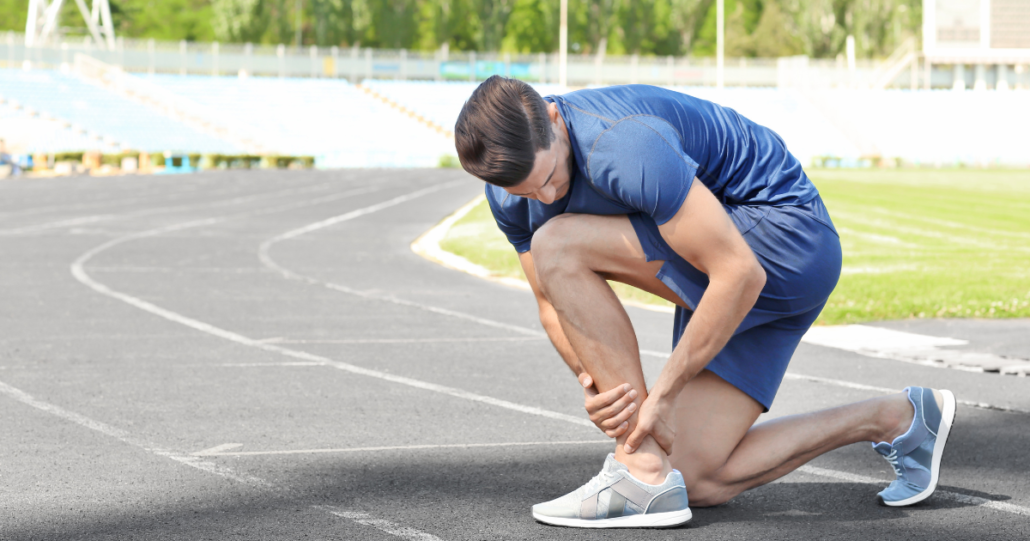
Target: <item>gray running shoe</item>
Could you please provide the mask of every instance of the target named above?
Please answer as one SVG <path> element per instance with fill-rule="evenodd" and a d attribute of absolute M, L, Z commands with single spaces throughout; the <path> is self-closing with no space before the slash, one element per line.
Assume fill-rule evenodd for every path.
<path fill-rule="evenodd" d="M 614 455 L 609 454 L 600 473 L 582 487 L 560 498 L 533 506 L 533 516 L 537 521 L 553 525 L 586 528 L 650 528 L 673 527 L 688 523 L 692 517 L 683 478 L 679 471 L 673 470 L 661 485 L 649 485 L 638 480 L 631 475 L 626 466 L 615 460 Z"/>

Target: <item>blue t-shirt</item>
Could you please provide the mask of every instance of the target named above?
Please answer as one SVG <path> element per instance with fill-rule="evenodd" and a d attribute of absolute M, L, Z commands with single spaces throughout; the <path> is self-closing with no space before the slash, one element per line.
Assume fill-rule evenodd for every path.
<path fill-rule="evenodd" d="M 818 192 L 803 171 L 800 162 L 789 153 L 783 140 L 772 130 L 748 120 L 734 110 L 675 91 L 644 85 L 629 85 L 577 91 L 560 96 L 548 96 L 543 99 L 556 103 L 569 133 L 575 169 L 567 195 L 551 204 L 509 194 L 500 187 L 486 184 L 486 196 L 498 225 L 519 253 L 529 251 L 533 233 L 554 216 L 567 212 L 603 215 L 643 213 L 660 225 L 671 219 L 680 208 L 695 177 L 705 184 L 724 205 L 800 205 L 816 199 Z"/>

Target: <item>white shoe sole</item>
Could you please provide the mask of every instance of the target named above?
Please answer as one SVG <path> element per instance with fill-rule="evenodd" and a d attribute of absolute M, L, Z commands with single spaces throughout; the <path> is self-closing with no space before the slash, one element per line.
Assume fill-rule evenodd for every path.
<path fill-rule="evenodd" d="M 943 400 L 942 420 L 937 435 L 937 440 L 932 457 L 931 470 L 931 479 L 929 485 L 924 491 L 903 500 L 889 502 L 877 497 L 882 505 L 896 507 L 909 506 L 927 499 L 935 490 L 938 484 L 940 465 L 946 443 L 956 416 L 956 400 L 954 394 L 948 390 L 940 390 Z"/>
<path fill-rule="evenodd" d="M 599 519 L 591 520 L 583 519 L 550 517 L 533 512 L 534 520 L 551 525 L 580 528 L 666 528 L 684 525 L 692 519 L 692 512 L 688 508 L 680 511 L 628 516 L 606 519 Z"/>

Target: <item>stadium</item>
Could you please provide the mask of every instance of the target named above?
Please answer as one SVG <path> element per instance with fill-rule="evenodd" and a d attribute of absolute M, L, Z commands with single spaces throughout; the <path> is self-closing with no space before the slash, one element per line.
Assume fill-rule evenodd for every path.
<path fill-rule="evenodd" d="M 835 8 L 828 2 L 671 1 L 580 4 L 566 0 L 349 2 L 10 0 L 0 40 L 0 229 L 6 336 L 0 340 L 0 478 L 0 539 L 189 539 L 225 537 L 412 540 L 587 538 L 836 538 L 1019 539 L 1030 535 L 1030 397 L 1030 277 L 1025 266 L 1030 244 L 1030 3 L 1026 0 L 928 0 Z M 691 524 L 676 529 L 593 532 L 547 526 L 529 514 L 530 506 L 565 493 L 592 477 L 613 444 L 583 412 L 580 391 L 552 344 L 520 258 L 498 226 L 479 180 L 463 171 L 456 148 L 456 122 L 479 84 L 495 75 L 525 81 L 543 97 L 630 85 L 650 85 L 717 104 L 771 130 L 812 179 L 833 218 L 844 254 L 839 283 L 796 350 L 766 422 L 897 393 L 912 382 L 955 391 L 958 418 L 935 493 L 914 507 L 879 507 L 871 502 L 896 473 L 863 443 L 842 446 L 722 505 L 694 508 Z M 667 366 L 675 302 L 609 279 L 636 333 L 642 376 L 652 386 Z"/>

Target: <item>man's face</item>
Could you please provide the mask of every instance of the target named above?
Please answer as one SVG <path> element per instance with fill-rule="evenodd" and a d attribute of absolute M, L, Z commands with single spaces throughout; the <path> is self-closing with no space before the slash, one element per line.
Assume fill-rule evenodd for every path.
<path fill-rule="evenodd" d="M 569 146 L 568 141 L 562 130 L 557 128 L 557 124 L 552 124 L 556 136 L 549 149 L 541 150 L 536 153 L 534 166 L 527 179 L 515 186 L 505 189 L 509 194 L 538 200 L 545 204 L 551 204 L 565 196 L 568 192 L 571 179 L 568 165 L 569 155 Z"/>

